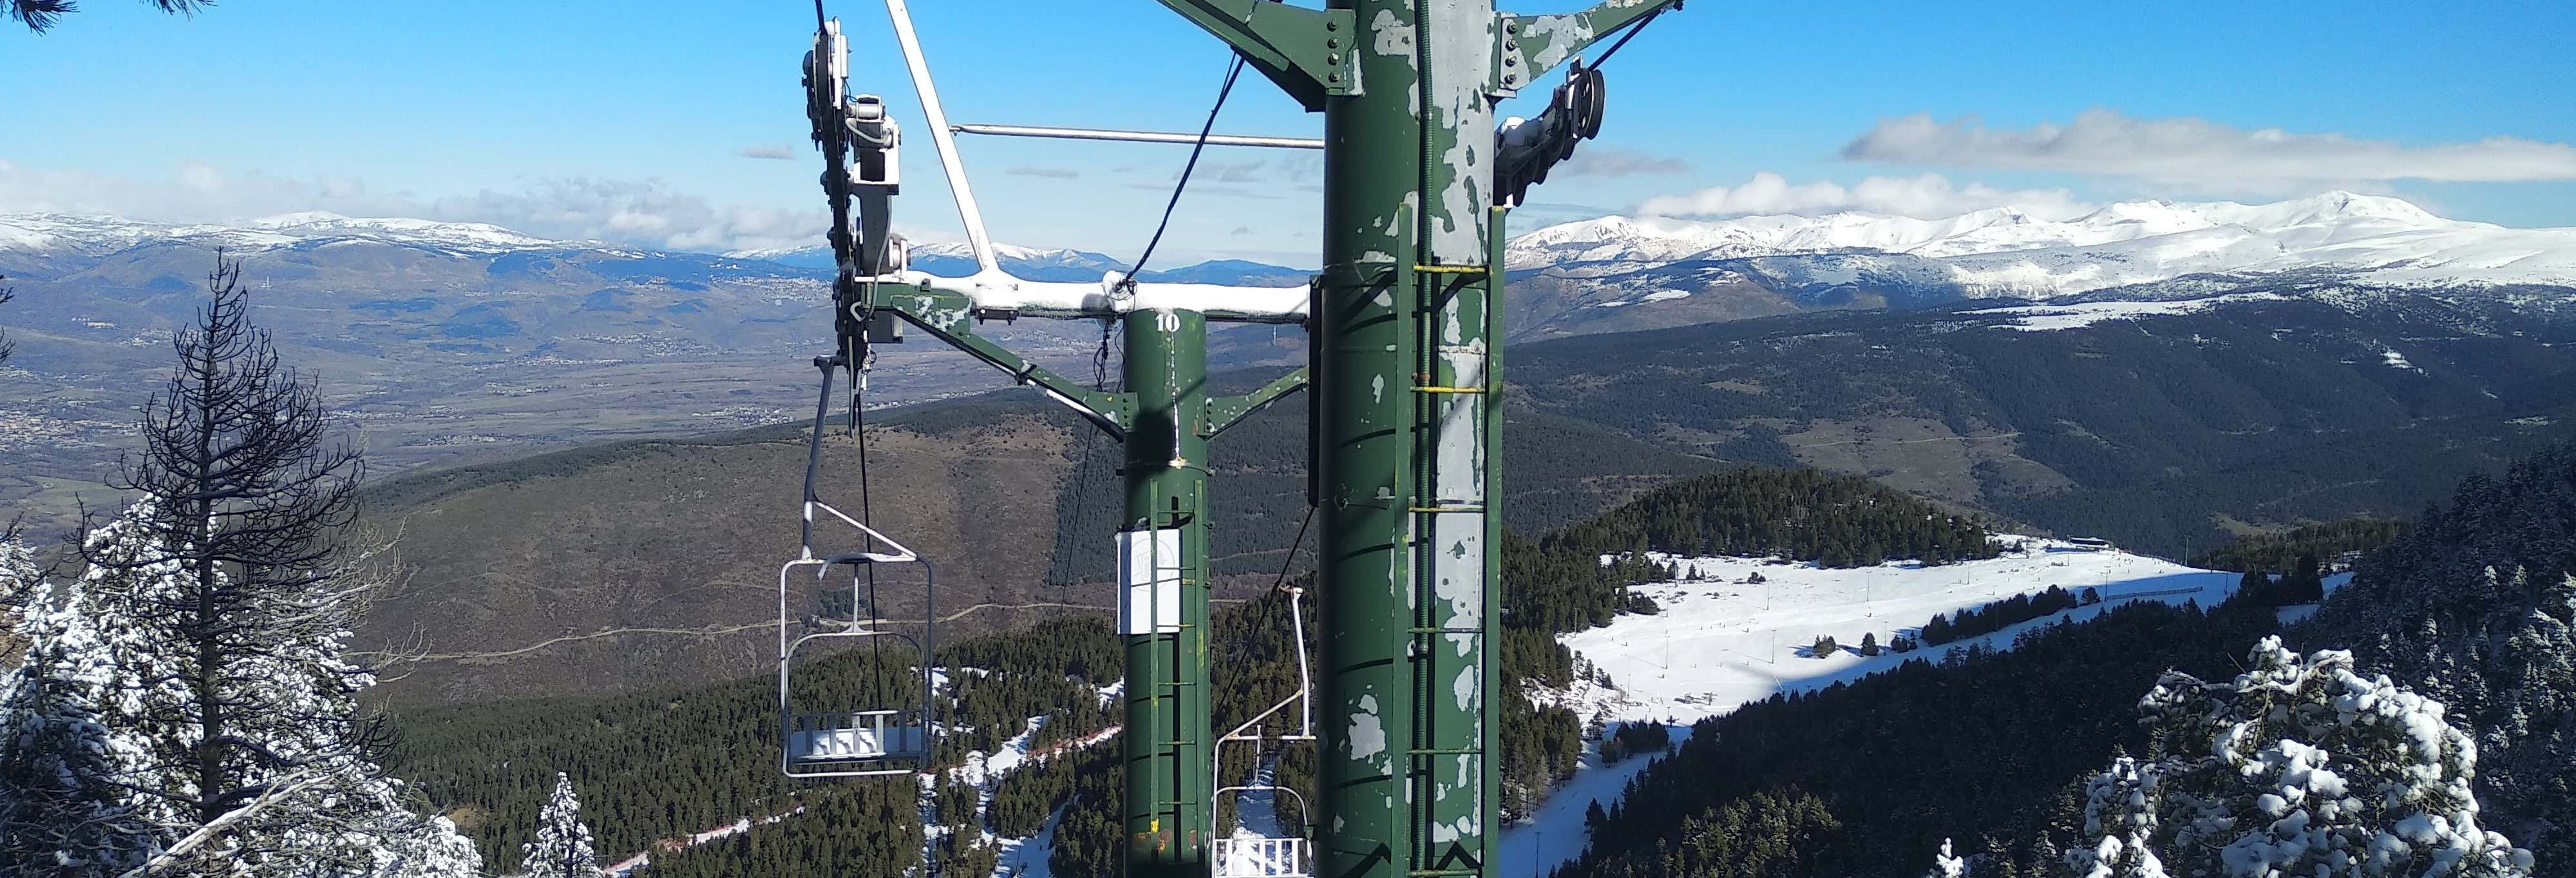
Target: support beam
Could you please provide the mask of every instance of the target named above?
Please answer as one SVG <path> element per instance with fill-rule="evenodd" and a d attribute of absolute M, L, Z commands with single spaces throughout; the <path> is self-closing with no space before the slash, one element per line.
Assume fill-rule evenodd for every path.
<path fill-rule="evenodd" d="M 1203 435 L 1212 438 L 1237 423 L 1287 396 L 1305 388 L 1308 382 L 1309 369 L 1300 366 L 1248 394 L 1237 396 L 1213 397 L 1208 400 Z"/>
<path fill-rule="evenodd" d="M 1513 90 L 1526 86 L 1595 42 L 1669 9 L 1678 9 L 1684 0 L 1605 0 L 1592 8 L 1576 13 L 1545 15 L 1503 15 L 1502 37 L 1507 60 L 1518 60 L 1518 64 L 1508 64 L 1497 76 L 1499 86 Z"/>
<path fill-rule="evenodd" d="M 1360 76 L 1352 67 L 1358 39 L 1352 13 L 1338 4 L 1320 11 L 1267 0 L 1158 0 L 1164 5 L 1233 47 L 1251 65 L 1312 112 L 1323 108 L 1327 97 L 1354 94 L 1360 90 Z"/>
<path fill-rule="evenodd" d="M 1177 144 L 1195 144 L 1203 140 L 1197 134 L 1178 132 L 1161 132 L 986 124 L 955 124 L 950 128 L 957 133 L 1059 139 Z M 1303 138 L 1212 134 L 1203 139 L 1208 146 L 1222 146 L 1309 149 L 1322 149 L 1325 142 L 1318 138 Z"/>
<path fill-rule="evenodd" d="M 865 285 L 870 307 L 890 311 L 945 342 L 1010 375 L 1019 384 L 1035 386 L 1113 436 L 1123 438 L 1134 421 L 1137 404 L 1133 395 L 1101 392 L 1018 355 L 973 332 L 976 309 L 968 299 L 955 293 L 909 286 Z M 864 321 L 853 320 L 851 324 L 864 326 Z"/>

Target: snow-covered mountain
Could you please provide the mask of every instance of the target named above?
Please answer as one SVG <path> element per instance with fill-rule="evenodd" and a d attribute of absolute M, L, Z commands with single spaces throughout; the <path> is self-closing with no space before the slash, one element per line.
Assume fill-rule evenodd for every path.
<path fill-rule="evenodd" d="M 1594 276 L 1677 269 L 1699 284 L 1723 275 L 1797 297 L 1857 288 L 1914 301 L 1998 296 L 2046 297 L 2202 275 L 2327 277 L 2361 283 L 2406 286 L 2576 285 L 2576 228 L 2522 229 L 2441 218 L 2400 199 L 2333 192 L 2309 198 L 2259 205 L 2146 201 L 2114 204 L 2073 220 L 2047 221 L 2004 207 L 1931 220 L 1863 213 L 1816 216 L 1756 216 L 1710 221 L 1615 216 L 1550 226 L 1512 239 L 1507 258 L 1516 269 L 1549 269 Z"/>
<path fill-rule="evenodd" d="M 110 217 L 43 214 L 0 215 L 0 253 L 102 256 L 153 241 L 175 241 L 248 253 L 295 246 L 350 241 L 433 247 L 462 253 L 494 254 L 526 250 L 604 248 L 609 245 L 546 239 L 483 223 L 453 223 L 401 218 L 353 218 L 325 212 L 304 212 L 245 220 L 227 224 L 167 224 Z"/>
<path fill-rule="evenodd" d="M 551 252 L 584 259 L 635 260 L 680 259 L 705 265 L 750 267 L 755 274 L 774 275 L 787 268 L 827 273 L 834 263 L 827 247 L 777 248 L 722 253 L 672 253 L 608 243 L 545 238 L 486 223 L 448 222 L 403 218 L 355 218 L 324 212 L 304 212 L 215 224 L 160 223 L 112 217 L 44 214 L 0 214 L 0 274 L 38 278 L 60 276 L 147 244 L 252 254 L 278 250 L 306 250 L 362 244 L 411 249 L 479 260 L 515 253 Z M 997 242 L 994 249 L 1003 268 L 1023 278 L 1048 281 L 1094 281 L 1126 264 L 1124 260 L 1076 249 L 1031 247 Z M 1298 285 L 1309 272 L 1236 260 L 1219 260 L 1191 266 L 1148 271 L 1147 278 L 1252 285 Z M 934 274 L 960 276 L 973 272 L 974 263 L 964 243 L 922 243 L 911 248 L 912 266 Z"/>

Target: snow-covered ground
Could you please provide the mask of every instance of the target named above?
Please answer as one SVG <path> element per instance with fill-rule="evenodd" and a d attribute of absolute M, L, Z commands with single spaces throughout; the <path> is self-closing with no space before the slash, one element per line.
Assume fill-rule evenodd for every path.
<path fill-rule="evenodd" d="M 1931 567 L 1908 561 L 1840 571 L 1771 559 L 1654 557 L 1684 567 L 1682 581 L 1637 586 L 1663 607 L 1656 615 L 1620 615 L 1608 626 L 1559 637 L 1611 681 L 1608 686 L 1579 683 L 1567 691 L 1533 691 L 1534 701 L 1568 704 L 1586 719 L 1669 724 L 1676 744 L 1688 737 L 1690 723 L 1778 693 L 1812 690 L 1886 670 L 1909 658 L 1936 657 L 1946 650 L 1979 642 L 2006 649 L 2021 631 L 2068 617 L 2080 621 L 2134 600 L 2213 605 L 2230 594 L 2239 576 L 2113 550 L 2090 551 L 2061 541 L 2011 538 L 2026 548 L 1998 558 Z M 1614 803 L 1629 779 L 1651 761 L 1638 756 L 1604 768 L 1590 744 L 1575 777 L 1554 791 L 1533 818 L 1505 829 L 1500 857 L 1506 878 L 1534 878 L 1579 855 L 1588 841 L 1583 816 L 1590 802 Z M 1882 646 L 1898 633 L 1915 633 L 1929 618 L 2054 585 L 2075 593 L 2093 587 L 2102 601 L 1978 637 L 1900 655 L 1859 656 L 1856 646 L 1872 633 Z M 1820 635 L 1831 635 L 1842 648 L 1820 659 L 1804 655 Z"/>

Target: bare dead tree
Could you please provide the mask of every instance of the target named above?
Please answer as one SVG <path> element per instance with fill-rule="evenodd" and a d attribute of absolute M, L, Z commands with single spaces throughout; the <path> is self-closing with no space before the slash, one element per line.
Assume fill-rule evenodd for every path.
<path fill-rule="evenodd" d="M 0 18 L 15 19 L 37 33 L 43 33 L 58 23 L 61 16 L 78 10 L 77 4 L 71 0 L 0 0 Z M 213 5 L 212 0 L 145 0 L 148 4 L 165 13 L 189 15 L 202 8 Z"/>
<path fill-rule="evenodd" d="M 338 647 L 373 577 L 350 575 L 374 560 L 371 553 L 344 554 L 337 538 L 354 523 L 362 458 L 354 446 L 331 438 L 317 384 L 282 364 L 267 332 L 252 323 L 239 260 L 220 255 L 207 280 L 211 300 L 173 341 L 179 363 L 145 412 L 141 455 L 123 459 L 118 487 L 148 497 L 157 512 L 132 519 L 155 547 L 148 557 L 90 556 L 90 564 L 179 571 L 131 594 L 128 623 L 148 630 L 135 634 L 177 654 L 161 665 L 167 678 L 140 683 L 184 690 L 185 698 L 170 711 L 194 751 L 167 753 L 159 782 L 137 792 L 165 799 L 188 825 L 230 827 L 229 855 L 270 852 L 253 847 L 290 830 L 239 815 L 252 802 L 274 801 L 277 784 L 337 765 L 373 776 L 386 742 L 377 722 L 357 718 L 353 695 L 368 683 L 366 669 L 344 663 Z M 281 688 L 278 674 L 307 675 Z"/>
<path fill-rule="evenodd" d="M 5 332 L 0 332 L 0 365 L 5 365 L 14 353 L 15 347 L 13 343 Z M 5 305 L 12 301 L 15 295 L 14 289 L 4 285 L 0 285 L 0 305 Z M 0 282 L 5 282 L 8 278 L 4 275 L 0 275 Z"/>

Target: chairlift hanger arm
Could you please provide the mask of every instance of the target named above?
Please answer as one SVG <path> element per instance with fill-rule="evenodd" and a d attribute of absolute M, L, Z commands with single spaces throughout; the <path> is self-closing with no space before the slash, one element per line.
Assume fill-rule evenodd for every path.
<path fill-rule="evenodd" d="M 871 298 L 873 307 L 891 311 L 945 343 L 1011 375 L 1020 384 L 1037 386 L 1108 433 L 1121 439 L 1134 420 L 1135 402 L 1131 394 L 1101 392 L 1020 356 L 973 332 L 977 309 L 971 301 L 959 293 L 922 286 L 895 287 L 879 285 Z"/>
<path fill-rule="evenodd" d="M 1587 47 L 1632 25 L 1641 24 L 1643 19 L 1683 5 L 1683 0 L 1605 0 L 1582 12 L 1547 15 L 1502 15 L 1500 57 L 1518 56 L 1521 76 L 1513 88 L 1533 82 Z"/>
<path fill-rule="evenodd" d="M 1231 46 L 1250 64 L 1311 112 L 1322 111 L 1326 96 L 1357 94 L 1359 87 L 1354 65 L 1358 40 L 1350 9 L 1309 9 L 1271 0 L 1157 0 Z"/>
<path fill-rule="evenodd" d="M 1207 424 L 1202 435 L 1211 438 L 1285 397 L 1307 387 L 1309 374 L 1307 367 L 1300 366 L 1249 393 L 1241 395 L 1214 397 L 1209 400 L 1206 409 Z"/>

